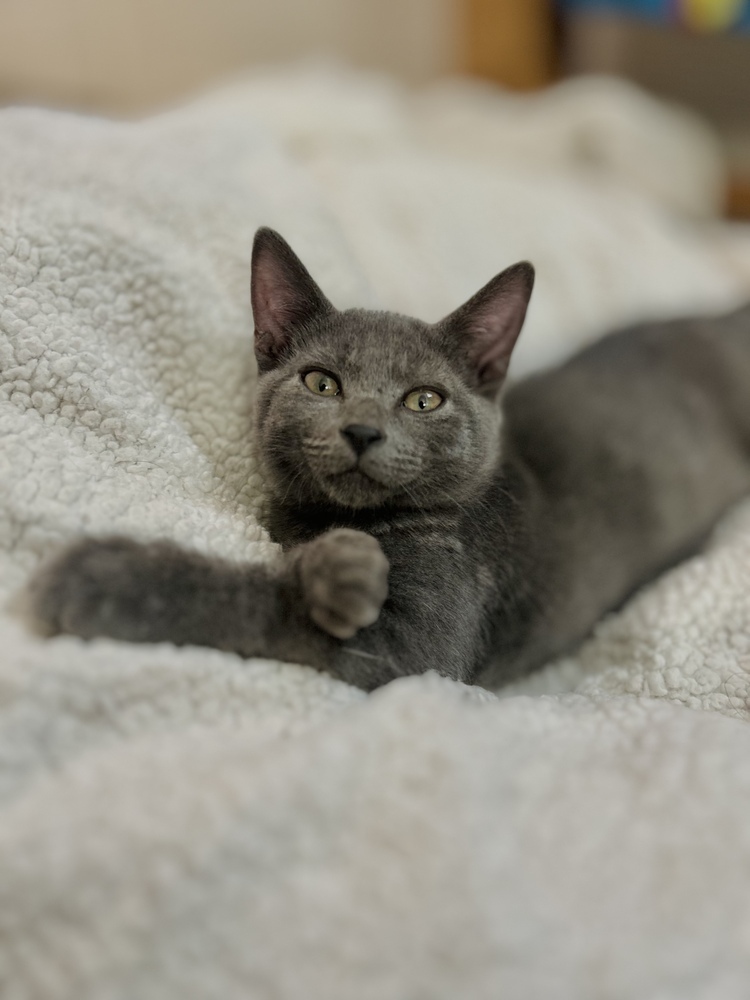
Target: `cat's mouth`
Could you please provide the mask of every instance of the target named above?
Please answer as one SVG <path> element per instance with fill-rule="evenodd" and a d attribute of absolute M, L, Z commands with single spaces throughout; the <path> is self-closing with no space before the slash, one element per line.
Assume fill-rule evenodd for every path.
<path fill-rule="evenodd" d="M 349 481 L 359 483 L 368 487 L 383 490 L 389 489 L 388 485 L 368 472 L 362 469 L 360 465 L 356 465 L 334 478 L 342 478 Z"/>
<path fill-rule="evenodd" d="M 325 477 L 324 488 L 331 498 L 339 503 L 356 508 L 376 505 L 386 500 L 392 491 L 390 486 L 379 480 L 356 464 L 346 470 Z"/>

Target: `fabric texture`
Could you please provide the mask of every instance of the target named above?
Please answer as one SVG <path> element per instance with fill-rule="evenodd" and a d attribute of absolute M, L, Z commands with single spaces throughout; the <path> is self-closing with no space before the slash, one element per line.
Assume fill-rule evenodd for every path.
<path fill-rule="evenodd" d="M 25 625 L 18 594 L 41 559 L 79 535 L 118 532 L 144 539 L 162 537 L 231 559 L 272 559 L 275 551 L 256 519 L 262 495 L 249 433 L 254 381 L 247 268 L 253 231 L 263 223 L 280 229 L 336 305 L 381 304 L 436 320 L 519 256 L 538 263 L 538 287 L 515 374 L 560 358 L 608 327 L 648 314 L 727 308 L 750 296 L 750 234 L 709 218 L 721 161 L 701 125 L 620 86 L 552 92 L 526 108 L 542 124 L 526 138 L 517 100 L 456 84 L 413 99 L 385 81 L 308 68 L 267 75 L 140 123 L 112 122 L 26 108 L 0 112 L 0 993 L 4 1000 L 249 1000 L 395 1000 L 516 997 L 576 1000 L 745 1000 L 750 964 L 750 502 L 730 513 L 701 554 L 668 573 L 603 623 L 579 653 L 496 695 L 429 675 L 398 681 L 371 696 L 303 666 L 241 659 L 212 650 L 36 638 Z M 669 198 L 650 180 L 668 168 L 676 173 Z M 669 142 L 649 143 L 656 125 L 674 124 Z"/>

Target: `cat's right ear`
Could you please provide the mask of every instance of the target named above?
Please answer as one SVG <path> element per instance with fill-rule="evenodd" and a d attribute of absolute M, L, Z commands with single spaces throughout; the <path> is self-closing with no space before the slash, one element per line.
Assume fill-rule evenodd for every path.
<path fill-rule="evenodd" d="M 264 227 L 257 231 L 253 244 L 251 274 L 251 297 L 255 328 L 255 353 L 260 371 L 272 369 L 288 353 L 296 328 L 327 312 L 333 312 L 333 307 L 323 294 L 300 260 L 285 240 L 274 230 Z"/>

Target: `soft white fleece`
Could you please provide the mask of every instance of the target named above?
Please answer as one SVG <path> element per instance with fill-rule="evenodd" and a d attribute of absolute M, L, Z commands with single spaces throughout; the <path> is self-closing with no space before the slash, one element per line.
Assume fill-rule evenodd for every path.
<path fill-rule="evenodd" d="M 544 171 L 528 164 L 545 156 L 545 131 L 509 142 L 501 166 L 481 124 L 518 110 L 462 90 L 412 102 L 385 83 L 308 71 L 269 76 L 139 124 L 115 123 L 35 110 L 0 112 L 0 597 L 9 604 L 0 618 L 0 994 L 4 1000 L 412 1000 L 525 999 L 745 1000 L 750 972 L 750 503 L 728 516 L 705 553 L 673 571 L 608 620 L 578 655 L 497 696 L 428 676 L 400 681 L 370 697 L 305 667 L 239 659 L 216 651 L 33 638 L 11 606 L 41 556 L 79 534 L 118 531 L 142 538 L 163 536 L 228 557 L 266 559 L 274 553 L 255 517 L 261 491 L 247 431 L 254 387 L 247 265 L 253 230 L 263 222 L 281 229 L 337 304 L 378 302 L 436 318 L 520 255 L 541 261 L 539 289 L 517 371 L 548 361 L 592 337 L 601 326 L 646 312 L 728 305 L 750 293 L 750 236 L 715 223 L 691 224 L 678 212 L 691 192 L 695 214 L 708 213 L 718 164 L 710 135 L 680 118 L 671 144 L 648 139 L 671 115 L 629 91 L 610 90 L 607 114 L 589 89 L 539 98 L 534 115 L 557 122 Z M 583 121 L 608 154 L 582 164 L 575 139 Z M 667 165 L 681 172 L 667 201 L 655 181 Z M 633 140 L 640 141 L 638 170 L 627 170 Z"/>

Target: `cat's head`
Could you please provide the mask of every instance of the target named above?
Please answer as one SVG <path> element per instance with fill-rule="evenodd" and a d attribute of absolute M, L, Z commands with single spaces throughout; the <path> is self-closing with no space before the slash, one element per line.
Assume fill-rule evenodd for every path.
<path fill-rule="evenodd" d="M 255 324 L 255 351 L 259 369 L 258 432 L 263 457 L 275 495 L 299 502 L 325 502 L 356 509 L 392 504 L 427 508 L 463 502 L 487 476 L 497 461 L 500 421 L 497 396 L 505 377 L 513 348 L 522 326 L 533 285 L 534 270 L 529 263 L 517 263 L 494 278 L 464 305 L 440 322 L 432 325 L 394 313 L 359 310 L 338 311 L 331 305 L 287 243 L 274 231 L 263 228 L 256 233 L 252 262 L 252 302 Z"/>

